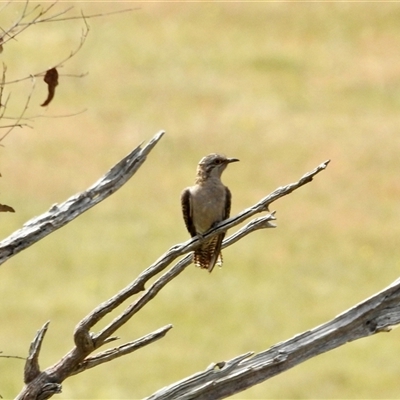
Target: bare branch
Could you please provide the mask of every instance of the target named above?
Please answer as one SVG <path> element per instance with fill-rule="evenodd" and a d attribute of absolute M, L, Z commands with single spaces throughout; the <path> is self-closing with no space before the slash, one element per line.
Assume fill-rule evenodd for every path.
<path fill-rule="evenodd" d="M 183 258 L 170 269 L 162 275 L 147 289 L 143 295 L 130 305 L 117 317 L 97 334 L 92 337 L 97 347 L 120 327 L 126 323 L 129 319 L 141 309 L 159 293 L 162 288 L 166 286 L 169 282 L 180 274 L 186 267 L 192 263 L 192 255 L 190 254 Z M 222 248 L 229 246 L 250 233 L 258 229 L 276 227 L 268 221 L 275 220 L 274 214 L 267 214 L 269 215 L 251 221 L 237 232 L 223 241 Z M 131 292 L 131 296 L 144 289 L 137 290 L 141 287 L 134 284 L 140 280 L 141 276 L 147 271 L 144 271 L 128 289 L 136 288 Z M 108 304 L 103 312 L 111 312 L 116 306 L 120 304 L 118 299 L 114 295 L 112 307 L 110 309 Z M 96 317 L 99 315 L 99 310 L 97 309 Z M 210 233 L 216 234 L 213 229 Z M 76 334 L 80 331 L 76 329 Z M 186 253 L 191 250 L 185 250 Z M 121 291 L 118 295 L 125 291 Z M 200 241 L 197 246 L 201 243 Z"/>
<path fill-rule="evenodd" d="M 10 134 L 12 130 L 16 127 L 29 126 L 26 124 L 22 124 L 20 123 L 23 118 L 24 115 L 27 110 L 35 87 L 35 80 L 33 76 L 30 76 L 32 84 L 31 85 L 31 89 L 26 99 L 26 101 L 23 109 L 22 110 L 20 115 L 17 120 L 15 124 L 12 125 L 9 129 L 4 135 L 0 137 L 0 143 Z"/>
<path fill-rule="evenodd" d="M 11 27 L 4 31 L 3 40 L 3 44 L 14 38 L 20 34 L 28 28 L 33 25 L 39 20 L 41 16 L 45 15 L 57 2 L 52 3 L 45 9 L 41 9 L 38 15 L 32 18 L 32 20 L 24 24 L 22 21 L 35 11 L 39 9 L 42 6 L 36 5 L 29 13 L 28 10 L 29 0 L 26 0 L 24 8 L 20 16 L 17 20 Z M 4 36 L 7 36 L 7 39 L 4 40 Z"/>
<path fill-rule="evenodd" d="M 27 121 L 34 120 L 40 118 L 50 118 L 48 119 L 66 118 L 76 116 L 81 114 L 87 111 L 87 109 L 83 109 L 83 110 L 73 113 L 61 115 L 50 115 L 40 114 L 29 116 L 25 116 L 21 119 L 24 120 L 29 120 Z M 0 119 L 5 119 L 14 120 L 19 118 L 17 117 L 2 117 L 0 114 Z"/>
<path fill-rule="evenodd" d="M 5 111 L 5 108 L 3 104 L 3 93 L 6 76 L 7 67 L 6 66 L 3 61 L 3 71 L 1 80 L 0 85 L 0 107 L 4 108 L 3 109 L 0 113 L 0 120 L 3 116 Z"/>
<path fill-rule="evenodd" d="M 251 352 L 232 360 L 219 362 L 204 371 L 200 372 L 162 389 L 147 398 L 147 400 L 170 400 L 175 399 L 188 400 L 222 399 L 243 391 L 299 364 L 311 358 L 352 341 L 378 333 L 390 331 L 391 327 L 400 323 L 400 283 L 398 280 L 387 288 L 341 314 L 332 320 L 311 330 L 295 336 L 291 339 L 273 346 L 269 349 L 252 356 Z"/>
<path fill-rule="evenodd" d="M 83 46 L 86 40 L 90 30 L 87 20 L 89 18 L 99 17 L 129 11 L 127 9 L 109 13 L 96 14 L 87 16 L 82 13 L 78 16 L 66 16 L 74 7 L 69 7 L 61 11 L 54 13 L 52 11 L 58 2 L 56 1 L 49 3 L 44 7 L 38 4 L 33 7 L 29 7 L 29 0 L 26 0 L 15 22 L 7 29 L 0 28 L 0 53 L 8 41 L 16 38 L 20 34 L 33 25 L 46 22 L 58 21 L 58 22 L 71 19 L 78 19 L 83 20 L 84 25 L 78 46 L 60 61 L 45 70 L 17 79 L 10 81 L 6 81 L 6 67 L 3 63 L 3 72 L 0 84 L 0 115 L 0 119 L 5 117 L 7 105 L 10 96 L 9 94 L 5 102 L 3 102 L 3 93 L 5 85 L 13 84 L 37 77 L 41 76 L 45 76 L 45 80 L 48 85 L 48 96 L 42 106 L 47 106 L 53 97 L 56 84 L 56 80 L 53 80 L 51 86 L 46 80 L 49 71 L 56 71 L 79 52 Z M 0 137 L 0 146 L 2 146 L 1 142 L 8 136 L 15 127 L 32 127 L 29 125 L 20 121 L 23 120 L 31 98 L 34 85 L 33 83 L 32 91 L 28 94 L 26 104 L 19 117 L 15 118 L 8 118 L 17 120 L 16 124 L 0 126 L 0 129 L 8 128 L 7 132 Z M 88 73 L 74 74 L 67 74 L 59 74 L 65 77 L 83 77 Z M 11 3 L 6 3 L 5 7 Z"/>
<path fill-rule="evenodd" d="M 133 282 L 110 299 L 100 305 L 78 323 L 74 333 L 75 347 L 71 350 L 54 365 L 40 373 L 38 364 L 32 363 L 30 377 L 34 378 L 24 388 L 17 398 L 21 400 L 48 398 L 61 389 L 61 383 L 68 377 L 131 352 L 164 336 L 171 326 L 169 325 L 139 339 L 89 357 L 92 352 L 106 343 L 116 340 L 112 334 L 150 301 L 169 282 L 186 268 L 191 261 L 192 255 L 187 255 L 161 276 L 135 301 L 131 304 L 105 328 L 97 333 L 91 332 L 91 328 L 106 315 L 131 296 L 143 290 L 146 282 L 164 269 L 178 257 L 185 254 L 199 246 L 203 241 L 218 233 L 238 224 L 256 213 L 266 211 L 268 204 L 305 184 L 326 167 L 327 162 L 302 177 L 299 181 L 278 189 L 252 207 L 242 212 L 237 216 L 221 223 L 201 238 L 194 238 L 182 244 L 173 247 L 148 268 Z M 25 237 L 28 237 L 30 245 L 44 236 L 39 231 L 49 234 L 97 203 L 120 187 L 137 169 L 164 133 L 160 132 L 143 149 L 139 147 L 115 166 L 101 179 L 84 193 L 74 196 L 61 205 L 52 207 L 49 212 L 28 222 L 23 228 L 33 233 L 33 238 L 29 238 L 29 234 L 23 235 L 19 234 L 7 239 L 15 247 L 4 247 L 4 241 L 0 245 L 0 258 L 3 262 L 13 254 L 24 249 Z M 271 221 L 275 220 L 274 214 L 270 213 L 264 217 L 256 218 L 224 241 L 223 248 L 231 244 L 253 231 L 258 229 L 274 227 Z M 232 369 L 243 360 L 241 356 L 230 363 Z"/>
<path fill-rule="evenodd" d="M 142 337 L 136 340 L 111 349 L 97 354 L 91 357 L 87 357 L 83 362 L 78 365 L 71 375 L 77 374 L 101 364 L 131 353 L 162 338 L 173 326 L 170 324 L 153 332 Z"/>
<path fill-rule="evenodd" d="M 25 223 L 23 227 L 15 232 L 10 236 L 0 242 L 0 265 L 7 260 L 51 233 L 65 225 L 115 192 L 133 176 L 147 158 L 147 156 L 164 134 L 162 130 L 144 147 L 139 146 L 115 165 L 99 180 L 93 185 L 86 190 L 71 197 L 63 203 L 54 205 L 45 213 Z"/>
<path fill-rule="evenodd" d="M 26 361 L 24 373 L 24 380 L 25 384 L 27 384 L 36 378 L 40 374 L 40 370 L 39 363 L 38 359 L 44 337 L 47 331 L 49 324 L 48 320 L 43 326 L 37 333 L 34 339 L 31 344 L 28 357 Z"/>
<path fill-rule="evenodd" d="M 45 19 L 39 20 L 34 23 L 55 22 L 65 21 L 79 19 L 83 18 L 80 15 L 78 16 L 65 17 L 61 18 L 55 18 L 58 16 L 62 14 L 64 14 L 73 9 L 73 7 L 70 7 L 66 10 L 65 10 L 57 15 L 54 15 Z M 104 13 L 85 15 L 85 19 L 95 18 L 113 15 L 132 11 L 141 9 L 138 6 L 137 8 L 133 8 L 120 10 Z M 19 25 L 23 25 L 25 24 L 21 24 Z"/>
<path fill-rule="evenodd" d="M 298 188 L 311 181 L 314 176 L 325 169 L 329 163 L 329 160 L 321 164 L 312 171 L 306 174 L 296 182 L 277 189 L 255 205 L 243 211 L 236 216 L 222 222 L 201 237 L 195 237 L 183 244 L 174 246 L 170 249 L 154 263 L 140 274 L 136 280 L 107 301 L 101 304 L 96 308 L 77 325 L 74 335 L 76 346 L 89 346 L 100 347 L 102 343 L 146 304 L 170 281 L 182 272 L 191 260 L 191 256 L 186 257 L 155 281 L 150 288 L 140 298 L 130 305 L 117 317 L 101 331 L 96 335 L 92 336 L 89 331 L 99 320 L 112 311 L 130 297 L 144 290 L 146 282 L 163 270 L 178 257 L 195 249 L 203 242 L 215 235 L 237 225 L 257 213 L 266 211 L 272 202 L 292 192 Z M 266 226 L 270 227 L 269 221 L 276 218 L 271 214 L 264 219 L 249 224 L 238 234 L 238 238 L 251 231 Z M 239 239 L 233 238 L 225 239 L 223 248 Z"/>
<path fill-rule="evenodd" d="M 4 352 L 0 351 L 0 358 L 15 359 L 22 360 L 26 361 L 26 357 L 14 356 L 10 355 L 6 355 L 2 354 Z"/>
<path fill-rule="evenodd" d="M 81 19 L 83 19 L 85 23 L 85 29 L 82 30 L 81 39 L 80 37 L 80 42 L 76 49 L 71 51 L 70 54 L 60 61 L 51 67 L 50 69 L 63 67 L 62 66 L 63 64 L 73 57 L 80 51 L 84 44 L 90 31 L 90 27 L 88 25 L 86 21 L 82 16 Z M 7 81 L 2 84 L 5 85 L 14 84 L 16 83 L 24 81 L 31 78 L 32 76 L 35 77 L 44 76 L 49 68 L 46 68 L 48 69 L 33 74 L 29 76 L 10 81 Z M 86 74 L 80 74 L 82 75 L 78 75 L 78 77 L 84 76 Z"/>

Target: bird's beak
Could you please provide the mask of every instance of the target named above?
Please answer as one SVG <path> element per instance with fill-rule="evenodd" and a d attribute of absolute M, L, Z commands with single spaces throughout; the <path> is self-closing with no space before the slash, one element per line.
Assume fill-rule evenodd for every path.
<path fill-rule="evenodd" d="M 237 162 L 240 161 L 239 159 L 235 158 L 228 158 L 227 161 L 227 163 Z"/>

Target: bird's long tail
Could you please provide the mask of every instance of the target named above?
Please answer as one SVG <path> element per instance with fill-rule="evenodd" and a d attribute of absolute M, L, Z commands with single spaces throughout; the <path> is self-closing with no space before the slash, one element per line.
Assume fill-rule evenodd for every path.
<path fill-rule="evenodd" d="M 223 260 L 221 250 L 221 245 L 225 234 L 221 234 L 216 236 L 215 236 L 208 241 L 203 243 L 201 247 L 194 251 L 193 257 L 193 261 L 196 267 L 207 269 L 211 273 L 215 265 L 222 266 Z"/>

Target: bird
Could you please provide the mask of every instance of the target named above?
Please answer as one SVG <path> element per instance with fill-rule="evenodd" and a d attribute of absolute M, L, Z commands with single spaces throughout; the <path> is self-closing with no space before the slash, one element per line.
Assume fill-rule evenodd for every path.
<path fill-rule="evenodd" d="M 229 218 L 231 205 L 231 191 L 221 181 L 221 175 L 229 164 L 240 160 L 236 158 L 228 158 L 222 154 L 212 153 L 202 158 L 198 164 L 196 177 L 194 186 L 186 187 L 181 194 L 181 203 L 183 216 L 186 227 L 192 237 L 201 236 L 214 226 L 225 219 Z M 211 238 L 194 251 L 193 256 L 193 261 L 196 266 L 207 270 L 211 273 L 215 265 L 222 266 L 222 261 L 221 246 L 225 232 Z"/>

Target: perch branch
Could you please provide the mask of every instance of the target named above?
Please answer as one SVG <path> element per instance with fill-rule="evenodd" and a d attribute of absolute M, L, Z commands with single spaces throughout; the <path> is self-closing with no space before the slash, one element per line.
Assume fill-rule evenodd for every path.
<path fill-rule="evenodd" d="M 7 238 L 0 242 L 0 265 L 10 258 L 31 245 L 65 225 L 115 192 L 133 176 L 146 159 L 147 156 L 161 138 L 164 133 L 162 130 L 144 147 L 139 146 L 136 148 L 113 167 L 100 179 L 94 184 L 86 190 L 71 197 L 61 204 L 55 204 L 45 213 L 25 223 L 23 227 L 15 232 Z"/>
<path fill-rule="evenodd" d="M 92 338 L 97 342 L 98 346 L 109 337 L 114 332 L 123 325 L 135 314 L 157 295 L 162 288 L 166 286 L 169 282 L 181 273 L 192 261 L 192 255 L 189 254 L 178 262 L 174 266 L 161 276 L 143 293 L 141 297 L 131 304 L 118 316 L 109 324 L 96 335 Z M 276 227 L 268 221 L 275 220 L 274 214 L 268 214 L 267 216 L 261 217 L 251 221 L 234 234 L 223 241 L 222 248 L 229 246 L 250 233 L 258 229 L 269 228 Z M 136 294 L 135 290 L 132 294 Z"/>
<path fill-rule="evenodd" d="M 97 334 L 90 332 L 91 328 L 107 314 L 112 311 L 125 300 L 144 289 L 144 284 L 153 276 L 164 269 L 178 257 L 187 253 L 199 246 L 203 241 L 240 223 L 257 213 L 266 211 L 270 203 L 307 183 L 318 173 L 326 168 L 327 161 L 296 182 L 277 189 L 254 206 L 242 212 L 237 216 L 222 222 L 205 234 L 203 238 L 194 238 L 180 245 L 174 246 L 148 268 L 132 283 L 107 301 L 100 305 L 79 322 L 74 333 L 75 347 L 71 350 L 54 365 L 41 373 L 38 366 L 34 370 L 30 381 L 18 396 L 19 400 L 37 399 L 48 398 L 61 389 L 61 383 L 70 376 L 133 351 L 164 336 L 172 326 L 169 325 L 139 339 L 118 347 L 87 357 L 97 348 L 116 339 L 112 334 L 155 296 L 167 283 L 184 270 L 191 260 L 191 255 L 186 256 L 156 280 L 137 300 L 127 307 L 125 311 L 101 331 Z M 137 170 L 148 154 L 164 133 L 160 132 L 144 149 L 138 148 L 114 167 L 101 179 L 86 191 L 71 198 L 61 205 L 52 207 L 49 212 L 28 222 L 23 228 L 36 227 L 54 227 L 54 221 L 61 217 L 62 224 L 57 223 L 56 228 L 60 227 L 68 221 L 74 218 L 112 193 L 119 187 Z M 257 229 L 275 227 L 271 222 L 276 219 L 273 212 L 263 217 L 254 219 L 236 233 L 224 241 L 223 248 L 231 244 L 253 231 Z M 229 363 L 231 369 L 244 358 L 240 356 Z"/>
<path fill-rule="evenodd" d="M 311 330 L 307 331 L 257 354 L 248 353 L 226 362 L 224 361 L 216 363 L 202 372 L 197 373 L 162 389 L 151 395 L 145 400 L 189 400 L 222 399 L 243 391 L 324 352 L 331 350 L 349 342 L 381 332 L 389 332 L 392 326 L 400 323 L 400 282 L 396 281 L 387 288 L 339 315 L 332 320 Z"/>
<path fill-rule="evenodd" d="M 236 216 L 220 223 L 201 238 L 196 237 L 182 244 L 174 246 L 170 249 L 155 262 L 140 274 L 132 283 L 122 290 L 119 293 L 97 307 L 77 325 L 75 332 L 75 343 L 83 345 L 90 344 L 97 348 L 113 333 L 154 297 L 167 283 L 183 271 L 184 268 L 190 263 L 189 258 L 177 264 L 157 280 L 140 298 L 130 305 L 125 310 L 100 332 L 92 337 L 89 330 L 101 319 L 116 308 L 131 296 L 144 290 L 146 282 L 164 269 L 178 257 L 193 250 L 203 242 L 209 239 L 213 236 L 225 231 L 230 228 L 237 225 L 255 214 L 268 210 L 268 205 L 274 201 L 294 191 L 312 180 L 314 176 L 325 169 L 330 161 L 328 160 L 321 164 L 313 170 L 302 176 L 298 181 L 279 188 L 253 206 L 243 211 Z M 271 220 L 275 219 L 274 215 L 270 214 L 269 219 L 256 222 L 247 226 L 248 231 L 259 229 L 262 225 L 267 223 Z M 224 247 L 231 242 L 224 240 Z M 234 238 L 229 239 L 232 243 L 238 240 Z M 246 232 L 245 228 L 242 232 Z"/>

